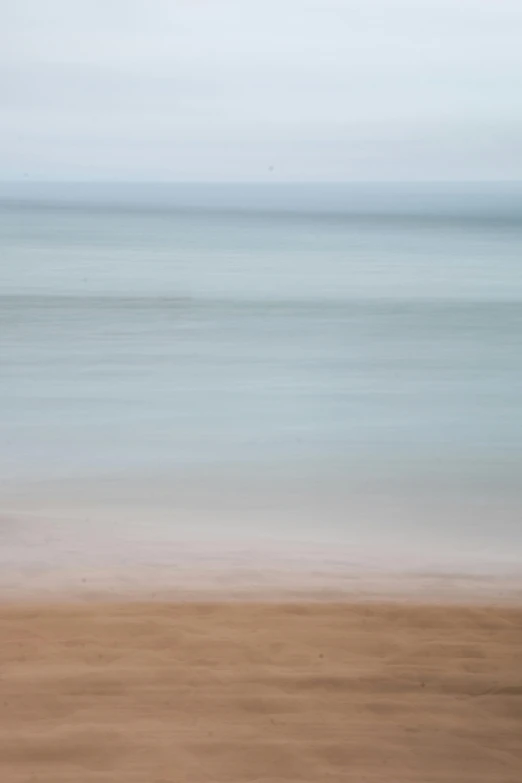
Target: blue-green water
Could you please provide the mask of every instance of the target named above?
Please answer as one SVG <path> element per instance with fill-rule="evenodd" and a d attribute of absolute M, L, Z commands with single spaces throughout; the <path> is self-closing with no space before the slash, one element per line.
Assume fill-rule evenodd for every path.
<path fill-rule="evenodd" d="M 174 483 L 190 475 L 196 486 L 225 486 L 228 499 L 254 478 L 264 488 L 241 493 L 242 525 L 259 518 L 259 504 L 281 524 L 287 506 L 298 529 L 300 511 L 317 530 L 353 528 L 353 514 L 342 514 L 351 504 L 374 517 L 391 508 L 416 507 L 412 530 L 428 525 L 443 527 L 448 541 L 466 518 L 464 535 L 473 538 L 474 530 L 507 551 L 522 542 L 519 520 L 522 492 L 522 188 L 516 185 L 420 186 L 10 186 L 0 188 L 0 470 L 4 482 L 144 480 Z M 211 505 L 219 505 L 219 493 L 213 488 Z"/>

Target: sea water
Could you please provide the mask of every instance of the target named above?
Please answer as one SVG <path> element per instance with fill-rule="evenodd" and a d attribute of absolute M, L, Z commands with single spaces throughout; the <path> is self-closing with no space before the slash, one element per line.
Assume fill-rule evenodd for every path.
<path fill-rule="evenodd" d="M 133 512 L 154 535 L 155 527 L 219 538 L 222 532 L 348 542 L 368 541 L 384 550 L 393 543 L 441 553 L 476 552 L 516 558 L 522 548 L 522 187 L 515 184 L 420 185 L 220 184 L 26 184 L 0 187 L 0 474 L 5 514 L 33 501 L 33 509 L 65 504 L 71 517 L 84 518 L 86 508 L 102 509 L 107 519 Z"/>

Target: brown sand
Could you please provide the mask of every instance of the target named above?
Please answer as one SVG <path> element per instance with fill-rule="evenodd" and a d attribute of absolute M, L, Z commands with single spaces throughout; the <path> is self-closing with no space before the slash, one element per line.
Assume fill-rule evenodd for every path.
<path fill-rule="evenodd" d="M 516 783 L 522 781 L 522 608 L 355 604 L 132 603 L 4 607 L 0 609 L 0 783 L 71 783 L 97 781 L 108 783 L 215 783 L 343 782 L 429 783 L 434 781 Z"/>

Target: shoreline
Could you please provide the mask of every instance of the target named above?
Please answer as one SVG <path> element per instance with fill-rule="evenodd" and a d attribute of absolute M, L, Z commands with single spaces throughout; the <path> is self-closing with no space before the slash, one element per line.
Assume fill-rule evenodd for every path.
<path fill-rule="evenodd" d="M 516 558 L 483 560 L 471 553 L 467 558 L 454 554 L 428 556 L 426 552 L 386 552 L 386 546 L 355 546 L 342 541 L 312 540 L 284 537 L 278 539 L 226 534 L 214 539 L 188 532 L 184 537 L 161 526 L 136 524 L 120 519 L 112 525 L 96 520 L 0 514 L 0 602 L 92 601 L 181 600 L 242 601 L 374 601 L 387 600 L 430 603 L 522 605 L 522 568 Z"/>
<path fill-rule="evenodd" d="M 138 603 L 150 601 L 157 603 L 254 603 L 263 602 L 273 604 L 291 602 L 325 604 L 333 602 L 355 604 L 387 602 L 413 606 L 419 602 L 424 605 L 522 607 L 522 577 L 520 573 L 499 575 L 459 572 L 369 570 L 361 566 L 346 569 L 345 573 L 333 570 L 291 572 L 282 568 L 252 569 L 229 567 L 226 563 L 207 568 L 186 566 L 182 573 L 175 567 L 140 566 L 136 567 L 95 569 L 32 568 L 4 569 L 0 575 L 0 606 L 41 604 Z"/>

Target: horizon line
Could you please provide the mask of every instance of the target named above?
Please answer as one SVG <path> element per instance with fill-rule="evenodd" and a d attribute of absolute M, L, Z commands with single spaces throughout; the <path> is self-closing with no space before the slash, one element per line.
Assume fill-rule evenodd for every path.
<path fill-rule="evenodd" d="M 5 185 L 163 185 L 304 185 L 415 185 L 474 184 L 522 184 L 522 178 L 498 178 L 494 179 L 482 178 L 450 179 L 366 179 L 322 180 L 290 179 L 286 180 L 264 179 L 238 180 L 175 179 L 46 179 L 31 179 L 26 177 L 19 179 L 5 179 L 0 177 L 0 186 Z"/>

